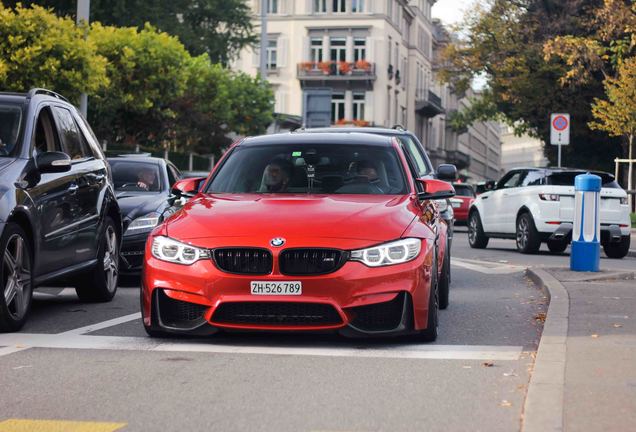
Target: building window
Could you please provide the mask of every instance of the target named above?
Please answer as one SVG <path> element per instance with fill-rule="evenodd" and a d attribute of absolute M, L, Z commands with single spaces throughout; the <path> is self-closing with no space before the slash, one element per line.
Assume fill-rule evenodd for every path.
<path fill-rule="evenodd" d="M 310 51 L 311 49 L 310 55 L 311 61 L 316 64 L 323 61 L 323 42 L 322 38 L 311 38 L 310 47 Z"/>
<path fill-rule="evenodd" d="M 334 62 L 342 62 L 346 61 L 346 38 L 330 38 L 330 60 Z"/>
<path fill-rule="evenodd" d="M 337 13 L 342 13 L 346 12 L 346 1 L 344 0 L 332 0 L 332 12 Z"/>
<path fill-rule="evenodd" d="M 313 12 L 316 13 L 326 13 L 327 11 L 327 0 L 313 0 Z"/>
<path fill-rule="evenodd" d="M 356 62 L 362 60 L 366 60 L 366 38 L 354 38 L 354 62 Z"/>
<path fill-rule="evenodd" d="M 361 13 L 365 11 L 365 1 L 363 0 L 351 0 L 351 12 L 354 13 Z"/>
<path fill-rule="evenodd" d="M 340 120 L 345 120 L 345 97 L 344 93 L 335 93 L 332 95 L 331 112 L 331 118 L 332 124 L 336 124 Z"/>
<path fill-rule="evenodd" d="M 278 14 L 279 12 L 279 0 L 267 0 L 267 13 L 270 14 Z"/>
<path fill-rule="evenodd" d="M 267 55 L 267 60 L 266 65 L 268 70 L 273 70 L 277 68 L 277 58 L 278 54 L 277 41 L 276 39 L 269 39 L 267 49 L 266 51 Z"/>
<path fill-rule="evenodd" d="M 365 120 L 365 93 L 353 93 L 353 120 Z"/>

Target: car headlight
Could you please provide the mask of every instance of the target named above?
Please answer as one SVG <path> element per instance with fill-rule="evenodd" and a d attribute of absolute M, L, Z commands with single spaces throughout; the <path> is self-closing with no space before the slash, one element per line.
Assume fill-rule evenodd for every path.
<path fill-rule="evenodd" d="M 448 201 L 445 199 L 441 199 L 439 200 L 434 200 L 435 203 L 437 203 L 439 211 L 439 212 L 443 212 L 447 210 L 448 208 Z"/>
<path fill-rule="evenodd" d="M 157 212 L 153 212 L 135 219 L 129 224 L 126 230 L 126 234 L 136 234 L 144 232 L 148 232 L 152 230 L 159 222 L 160 216 Z"/>
<path fill-rule="evenodd" d="M 191 265 L 198 261 L 198 260 L 210 258 L 210 252 L 206 249 L 199 248 L 194 246 L 179 242 L 168 237 L 158 236 L 153 239 L 152 248 L 152 255 L 159 260 L 180 264 Z"/>
<path fill-rule="evenodd" d="M 414 238 L 409 238 L 387 243 L 369 248 L 351 251 L 350 260 L 361 262 L 370 267 L 378 267 L 405 263 L 414 259 L 419 255 L 421 248 L 421 240 Z"/>

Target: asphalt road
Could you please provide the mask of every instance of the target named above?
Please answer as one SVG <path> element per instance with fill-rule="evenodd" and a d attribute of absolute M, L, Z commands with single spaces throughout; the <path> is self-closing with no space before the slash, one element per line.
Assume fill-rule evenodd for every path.
<path fill-rule="evenodd" d="M 519 262 L 508 250 L 471 251 L 465 247 L 465 234 L 458 234 L 455 243 L 451 303 L 449 309 L 440 313 L 441 336 L 435 344 L 414 344 L 408 340 L 350 340 L 331 335 L 230 334 L 203 339 L 152 340 L 146 337 L 138 317 L 138 288 L 121 288 L 113 302 L 106 304 L 82 304 L 71 290 L 43 289 L 37 295 L 31 319 L 21 333 L 0 335 L 0 362 L 0 431 L 5 419 L 41 419 L 114 423 L 86 423 L 87 430 L 164 431 L 490 431 L 519 431 L 525 393 L 540 333 L 546 299 L 525 277 Z M 497 254 L 511 255 L 507 263 L 500 263 Z M 550 263 L 555 257 L 540 255 L 537 260 Z"/>

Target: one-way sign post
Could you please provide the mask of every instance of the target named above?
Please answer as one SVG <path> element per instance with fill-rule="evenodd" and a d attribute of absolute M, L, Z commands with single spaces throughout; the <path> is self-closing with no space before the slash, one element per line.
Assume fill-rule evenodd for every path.
<path fill-rule="evenodd" d="M 551 115 L 551 145 L 558 145 L 558 167 L 561 167 L 562 158 L 561 155 L 561 146 L 570 144 L 570 114 L 556 113 Z"/>

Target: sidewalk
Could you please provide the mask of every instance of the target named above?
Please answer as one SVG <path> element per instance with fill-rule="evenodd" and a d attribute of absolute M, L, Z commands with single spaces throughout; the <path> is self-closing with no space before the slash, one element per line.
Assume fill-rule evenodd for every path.
<path fill-rule="evenodd" d="M 527 432 L 544 431 L 636 431 L 636 268 L 625 271 L 605 271 L 597 273 L 577 273 L 564 269 L 529 269 L 527 275 L 549 293 L 551 300 L 525 404 L 523 430 Z"/>

